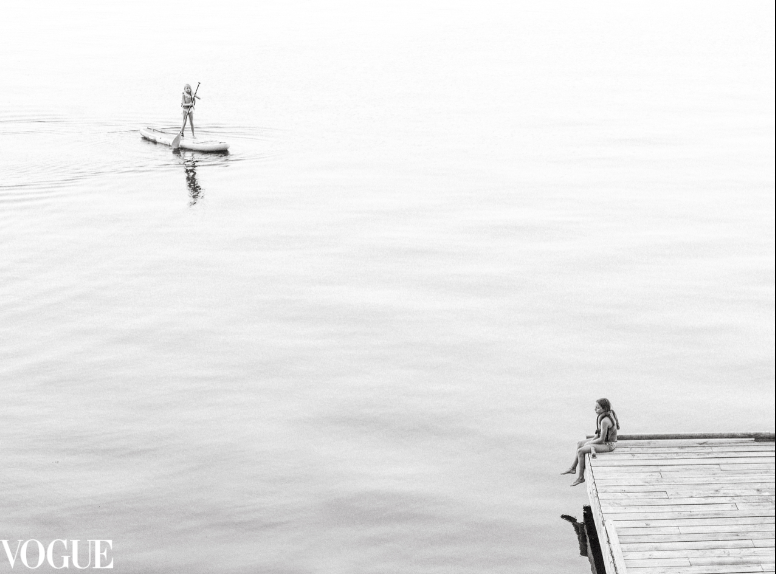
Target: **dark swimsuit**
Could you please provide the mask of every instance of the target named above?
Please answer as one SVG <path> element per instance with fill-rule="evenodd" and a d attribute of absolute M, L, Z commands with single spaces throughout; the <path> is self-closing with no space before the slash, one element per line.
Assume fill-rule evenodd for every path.
<path fill-rule="evenodd" d="M 193 101 L 193 96 L 189 95 L 185 92 L 183 92 L 183 96 L 181 105 L 182 107 L 186 104 L 191 104 Z M 193 117 L 194 110 L 193 107 L 189 108 L 184 107 L 182 113 L 183 117 L 189 116 Z"/>
<path fill-rule="evenodd" d="M 595 437 L 600 437 L 601 433 L 601 424 L 604 418 L 609 418 L 611 425 L 607 430 L 604 439 L 604 443 L 610 446 L 613 450 L 617 441 L 617 432 L 616 425 L 612 417 L 609 413 L 605 413 L 600 415 L 597 421 L 597 428 L 595 432 Z"/>

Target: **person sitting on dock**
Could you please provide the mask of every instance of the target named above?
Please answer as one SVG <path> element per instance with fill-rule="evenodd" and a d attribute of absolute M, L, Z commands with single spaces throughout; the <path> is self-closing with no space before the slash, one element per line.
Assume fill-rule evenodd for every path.
<path fill-rule="evenodd" d="M 596 458 L 596 452 L 610 452 L 615 449 L 617 438 L 617 432 L 620 427 L 618 419 L 608 399 L 603 398 L 596 401 L 595 410 L 597 417 L 597 426 L 594 438 L 578 442 L 578 447 L 576 457 L 571 467 L 561 474 L 573 474 L 578 471 L 578 476 L 571 486 L 575 486 L 584 482 L 585 460 L 585 455 L 590 453 L 592 458 Z"/>

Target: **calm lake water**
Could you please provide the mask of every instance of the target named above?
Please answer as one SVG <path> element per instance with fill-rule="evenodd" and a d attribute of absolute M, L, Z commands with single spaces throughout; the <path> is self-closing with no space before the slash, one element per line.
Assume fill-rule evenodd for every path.
<path fill-rule="evenodd" d="M 324 574 L 589 573 L 563 512 L 580 516 L 587 494 L 558 473 L 571 462 L 574 441 L 594 429 L 594 400 L 610 397 L 626 432 L 774 431 L 774 16 L 772 3 L 580 3 L 516 6 L 511 3 L 195 2 L 34 2 L 3 5 L 0 33 L 0 539 L 112 539 L 116 572 Z M 176 129 L 182 85 L 200 81 L 196 127 L 233 145 L 228 155 L 177 153 L 139 138 L 145 125 Z M 3 552 L 0 572 L 11 571 Z"/>

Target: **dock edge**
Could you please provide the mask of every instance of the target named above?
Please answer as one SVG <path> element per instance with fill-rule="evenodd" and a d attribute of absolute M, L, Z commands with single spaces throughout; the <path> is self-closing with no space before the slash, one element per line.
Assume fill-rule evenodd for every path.
<path fill-rule="evenodd" d="M 613 525 L 606 520 L 603 515 L 589 455 L 585 471 L 585 483 L 600 544 L 601 551 L 607 574 L 626 574 L 625 564 L 616 530 Z"/>

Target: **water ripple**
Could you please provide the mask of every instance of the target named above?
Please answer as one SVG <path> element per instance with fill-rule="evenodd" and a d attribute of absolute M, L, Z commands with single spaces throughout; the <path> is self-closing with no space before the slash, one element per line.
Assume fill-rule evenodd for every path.
<path fill-rule="evenodd" d="M 138 131 L 144 124 L 133 118 L 110 122 L 100 118 L 77 120 L 63 115 L 43 114 L 28 110 L 0 113 L 0 147 L 3 151 L 0 172 L 0 204 L 53 200 L 84 181 L 101 176 L 178 170 L 193 160 L 200 168 L 223 167 L 236 162 L 262 161 L 271 156 L 267 152 L 280 131 L 267 128 L 218 124 L 197 130 L 198 134 L 229 140 L 232 149 L 227 154 L 208 154 L 193 152 L 177 153 L 167 148 L 142 139 Z M 175 134 L 179 126 L 155 124 L 161 129 Z"/>

